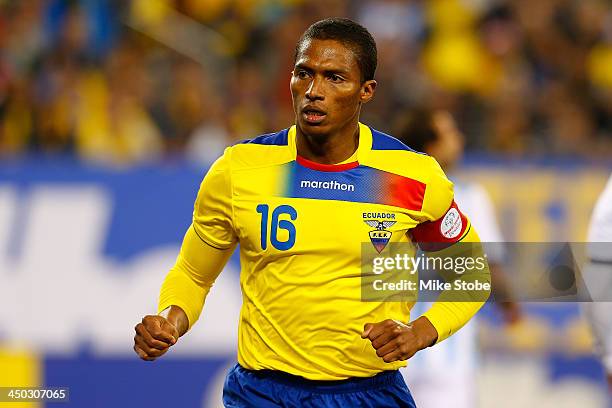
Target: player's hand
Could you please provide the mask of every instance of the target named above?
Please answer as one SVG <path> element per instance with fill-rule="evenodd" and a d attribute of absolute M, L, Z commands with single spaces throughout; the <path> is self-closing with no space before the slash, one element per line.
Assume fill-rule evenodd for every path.
<path fill-rule="evenodd" d="M 395 361 L 410 359 L 416 352 L 433 344 L 437 338 L 437 331 L 426 317 L 421 317 L 408 325 L 398 321 L 389 319 L 376 323 L 366 323 L 361 337 L 370 340 L 378 356 L 388 363 Z"/>
<path fill-rule="evenodd" d="M 165 318 L 158 315 L 148 315 L 143 318 L 141 322 L 135 326 L 134 349 L 140 358 L 147 361 L 152 361 L 166 353 L 172 345 L 174 345 L 179 337 L 179 333 L 176 327 Z"/>

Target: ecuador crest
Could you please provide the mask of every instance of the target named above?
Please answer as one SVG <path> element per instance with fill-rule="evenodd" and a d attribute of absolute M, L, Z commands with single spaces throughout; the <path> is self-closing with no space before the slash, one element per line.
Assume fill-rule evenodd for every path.
<path fill-rule="evenodd" d="M 363 220 L 367 225 L 375 229 L 369 232 L 369 236 L 372 243 L 376 250 L 381 253 L 387 245 L 392 235 L 392 231 L 388 231 L 387 229 L 394 225 L 397 221 L 389 221 L 367 220 Z"/>

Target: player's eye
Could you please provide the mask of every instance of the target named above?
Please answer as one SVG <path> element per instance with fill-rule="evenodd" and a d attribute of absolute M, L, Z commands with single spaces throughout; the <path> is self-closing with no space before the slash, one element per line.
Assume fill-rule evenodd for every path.
<path fill-rule="evenodd" d="M 333 82 L 339 82 L 343 80 L 344 79 L 340 76 L 336 74 L 331 74 L 327 77 Z"/>
<path fill-rule="evenodd" d="M 297 70 L 295 74 L 298 78 L 303 79 L 307 78 L 309 73 L 304 70 Z"/>

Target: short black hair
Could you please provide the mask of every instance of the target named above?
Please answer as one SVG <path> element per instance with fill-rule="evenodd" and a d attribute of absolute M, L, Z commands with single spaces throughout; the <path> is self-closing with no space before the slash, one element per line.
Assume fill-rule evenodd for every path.
<path fill-rule="evenodd" d="M 417 151 L 421 152 L 425 152 L 428 145 L 438 140 L 438 135 L 434 125 L 434 111 L 430 109 L 420 107 L 411 110 L 405 113 L 397 126 L 396 133 L 398 139 L 408 146 Z"/>
<path fill-rule="evenodd" d="M 361 71 L 362 82 L 368 80 L 374 79 L 374 75 L 377 67 L 377 47 L 374 39 L 368 30 L 361 25 L 347 18 L 329 18 L 313 23 L 301 36 L 296 46 L 294 60 L 295 62 L 304 43 L 313 39 L 324 40 L 335 40 L 352 49 L 355 55 Z"/>

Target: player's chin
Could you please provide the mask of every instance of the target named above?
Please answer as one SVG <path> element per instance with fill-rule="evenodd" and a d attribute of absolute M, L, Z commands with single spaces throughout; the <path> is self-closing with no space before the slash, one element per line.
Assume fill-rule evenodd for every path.
<path fill-rule="evenodd" d="M 303 120 L 299 120 L 298 124 L 301 130 L 305 133 L 311 136 L 326 135 L 330 132 L 330 128 L 325 121 L 318 123 L 313 123 Z"/>

